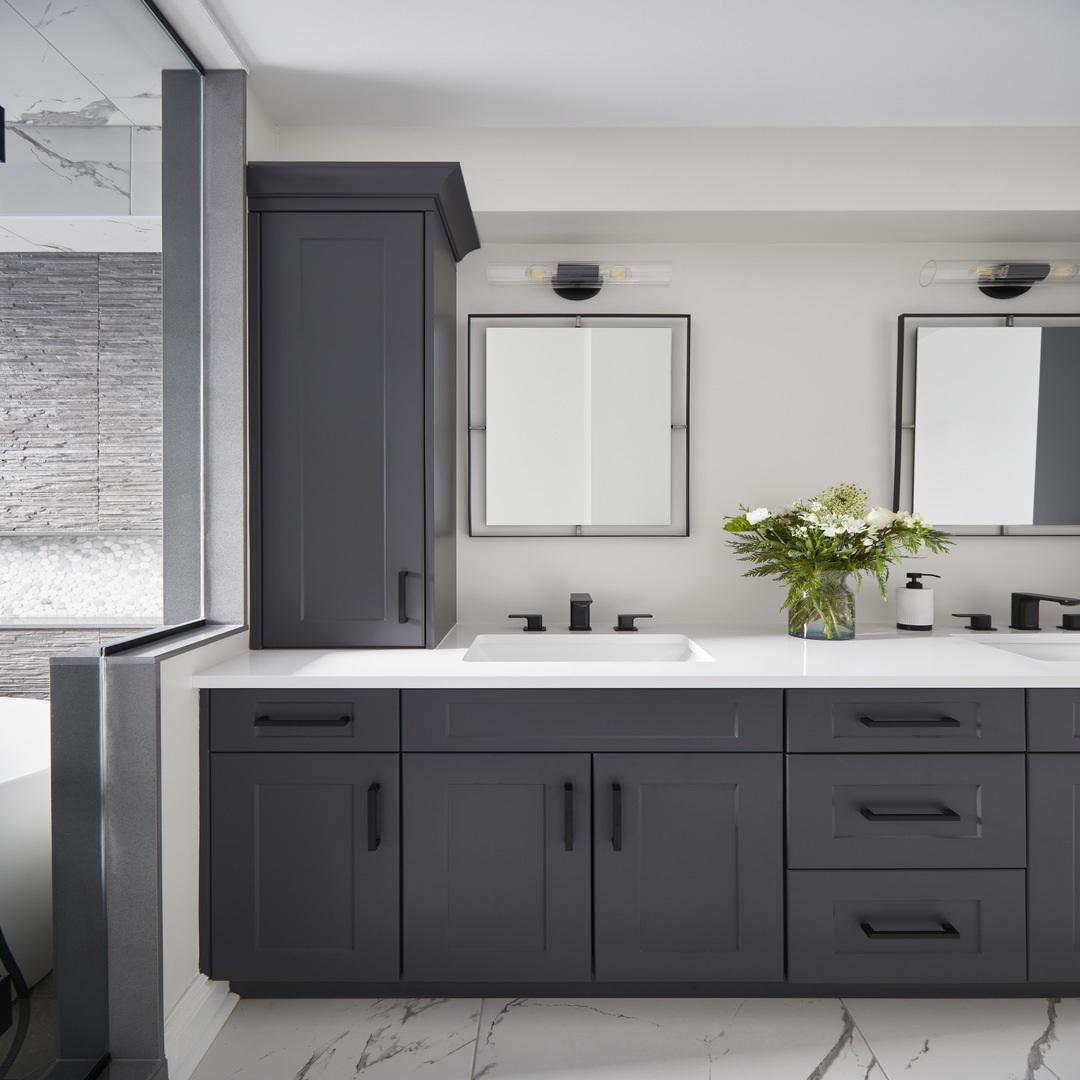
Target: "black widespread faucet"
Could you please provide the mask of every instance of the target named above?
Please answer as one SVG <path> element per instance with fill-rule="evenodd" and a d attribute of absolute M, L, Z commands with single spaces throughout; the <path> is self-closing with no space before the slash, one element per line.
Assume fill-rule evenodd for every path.
<path fill-rule="evenodd" d="M 1064 606 L 1074 606 L 1080 604 L 1080 599 L 1051 595 L 1020 592 L 1012 592 L 1011 597 L 1011 615 L 1010 628 L 1018 630 L 1039 630 L 1039 602 L 1044 600 L 1055 602 Z"/>
<path fill-rule="evenodd" d="M 591 631 L 590 616 L 591 595 L 587 593 L 570 593 L 570 618 L 569 631 Z"/>

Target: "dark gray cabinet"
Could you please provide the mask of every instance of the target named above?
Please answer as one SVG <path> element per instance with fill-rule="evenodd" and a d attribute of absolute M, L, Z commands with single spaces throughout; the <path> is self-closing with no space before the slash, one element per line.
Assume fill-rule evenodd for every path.
<path fill-rule="evenodd" d="M 1077 982 L 1080 978 L 1080 753 L 1052 754 L 1037 753 L 1029 755 L 1029 782 L 1030 848 L 1028 876 L 1028 901 L 1030 913 L 1030 978 L 1034 980 Z"/>
<path fill-rule="evenodd" d="M 817 690 L 786 693 L 786 753 L 782 752 L 785 697 L 773 689 L 467 689 L 215 690 L 205 698 L 204 959 L 211 975 L 239 983 L 244 992 L 385 992 L 396 983 L 422 993 L 453 985 L 525 993 L 570 986 L 657 988 L 789 985 L 885 989 L 1069 983 L 1080 977 L 1080 754 L 1073 736 L 1076 691 L 1029 691 L 1031 739 L 1047 752 L 1025 753 L 1025 695 L 1013 690 Z"/>
<path fill-rule="evenodd" d="M 597 981 L 772 982 L 783 980 L 782 776 L 779 754 L 597 754 L 594 758 L 594 849 L 595 973 Z"/>
<path fill-rule="evenodd" d="M 489 980 L 586 981 L 591 978 L 589 756 L 564 754 L 408 754 L 403 761 L 403 829 L 408 839 L 404 852 L 403 885 L 404 978 L 419 981 L 482 981 Z"/>
<path fill-rule="evenodd" d="M 398 763 L 397 754 L 214 753 L 210 765 L 210 872 L 212 879 L 210 956 L 213 978 L 244 982 L 396 980 L 399 976 L 398 942 L 399 896 Z"/>
<path fill-rule="evenodd" d="M 249 165 L 252 380 L 251 423 L 252 647 L 433 647 L 455 621 L 454 559 L 455 262 L 479 244 L 459 167 L 452 164 L 272 164 Z"/>

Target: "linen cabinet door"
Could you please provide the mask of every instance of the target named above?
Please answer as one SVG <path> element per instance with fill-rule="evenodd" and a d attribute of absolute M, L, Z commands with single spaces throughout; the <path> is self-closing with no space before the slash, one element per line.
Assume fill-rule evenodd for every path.
<path fill-rule="evenodd" d="M 253 553 L 261 596 L 262 647 L 424 646 L 425 472 L 424 361 L 425 303 L 424 215 L 420 213 L 324 212 L 274 212 L 259 214 L 255 303 L 258 309 L 258 543 Z"/>
<path fill-rule="evenodd" d="M 399 978 L 399 913 L 398 754 L 238 753 L 211 755 L 211 824 L 210 841 L 212 978 L 243 982 L 395 980 Z"/>
<path fill-rule="evenodd" d="M 1029 947 L 1029 980 L 1080 982 L 1080 754 L 1030 754 L 1029 759 L 1029 848 L 1028 871 Z"/>
<path fill-rule="evenodd" d="M 403 756 L 403 833 L 406 838 L 403 869 L 403 920 L 404 978 L 415 981 L 555 980 L 586 981 L 591 977 L 589 782 L 588 754 L 415 754 Z"/>
<path fill-rule="evenodd" d="M 782 766 L 779 754 L 599 754 L 594 759 L 595 962 L 596 980 L 779 981 L 783 979 L 783 879 Z"/>

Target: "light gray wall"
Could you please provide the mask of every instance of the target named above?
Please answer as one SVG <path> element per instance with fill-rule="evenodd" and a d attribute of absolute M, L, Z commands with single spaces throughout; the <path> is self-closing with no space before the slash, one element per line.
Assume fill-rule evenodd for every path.
<path fill-rule="evenodd" d="M 986 298 L 975 289 L 920 288 L 918 273 L 926 259 L 1011 254 L 1080 254 L 1079 245 L 960 245 L 945 243 L 780 244 L 486 245 L 459 265 L 459 473 L 458 620 L 503 620 L 509 611 L 543 611 L 552 626 L 567 614 L 569 591 L 587 590 L 594 596 L 594 626 L 612 625 L 618 611 L 646 611 L 660 620 L 780 622 L 781 587 L 767 579 L 746 579 L 725 542 L 724 519 L 740 506 L 777 506 L 843 481 L 868 488 L 872 503 L 891 506 L 896 317 L 902 312 L 988 312 L 1080 311 L 1080 288 L 1048 287 L 1007 303 Z M 528 312 L 689 312 L 692 316 L 691 399 L 690 538 L 496 538 L 467 536 L 464 391 L 467 313 Z M 950 624 L 949 611 L 990 611 L 1006 626 L 1010 589 L 1080 595 L 1080 537 L 964 537 L 951 554 L 905 565 L 943 574 L 935 585 L 939 626 Z M 542 290 L 487 285 L 487 263 L 585 257 L 672 261 L 671 286 L 609 289 L 592 301 L 566 302 Z M 863 623 L 895 623 L 892 599 L 885 603 L 868 581 L 857 598 L 858 619 Z M 987 431 L 987 439 L 1008 438 L 1006 431 Z M 903 571 L 893 573 L 891 585 L 903 584 Z"/>

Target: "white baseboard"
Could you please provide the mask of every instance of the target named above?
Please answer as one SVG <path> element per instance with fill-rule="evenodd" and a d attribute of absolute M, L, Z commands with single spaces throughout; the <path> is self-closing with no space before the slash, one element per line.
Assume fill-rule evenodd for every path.
<path fill-rule="evenodd" d="M 200 973 L 165 1019 L 164 1032 L 165 1052 L 170 1080 L 189 1080 L 239 1000 L 238 996 L 229 992 L 227 982 L 210 980 Z"/>

